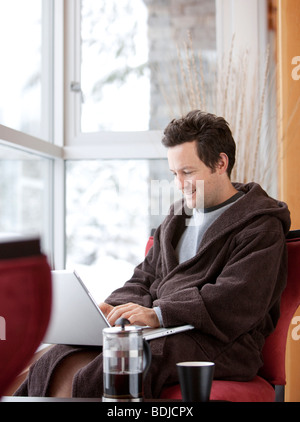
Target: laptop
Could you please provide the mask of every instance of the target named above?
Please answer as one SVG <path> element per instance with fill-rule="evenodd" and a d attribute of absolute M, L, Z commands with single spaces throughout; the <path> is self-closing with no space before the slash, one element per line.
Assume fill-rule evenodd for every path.
<path fill-rule="evenodd" d="M 48 327 L 42 343 L 53 344 L 57 344 L 95 346 L 102 346 L 102 330 L 110 326 L 105 316 L 101 311 L 98 305 L 76 271 L 71 272 L 64 270 L 59 271 L 52 271 L 52 310 Z M 151 340 L 156 338 L 174 334 L 193 329 L 193 325 L 185 325 L 181 326 L 165 328 L 163 327 L 157 328 L 142 328 L 143 332 L 143 337 L 147 340 Z"/>

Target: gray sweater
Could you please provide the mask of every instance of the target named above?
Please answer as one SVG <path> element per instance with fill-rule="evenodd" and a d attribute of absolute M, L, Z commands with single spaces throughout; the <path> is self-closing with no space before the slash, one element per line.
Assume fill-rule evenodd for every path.
<path fill-rule="evenodd" d="M 193 214 L 190 219 L 188 224 L 181 237 L 175 250 L 179 263 L 186 261 L 195 256 L 199 248 L 203 235 L 213 222 L 237 200 L 243 195 L 242 191 L 238 193 L 220 205 L 202 210 L 197 209 L 193 209 Z"/>

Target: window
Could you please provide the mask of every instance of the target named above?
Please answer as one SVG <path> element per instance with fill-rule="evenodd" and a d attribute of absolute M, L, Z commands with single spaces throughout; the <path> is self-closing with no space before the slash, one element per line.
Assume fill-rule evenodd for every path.
<path fill-rule="evenodd" d="M 196 86 L 191 85 L 186 90 L 186 80 L 192 64 L 195 82 L 200 79 L 204 72 L 209 76 L 209 68 L 216 65 L 216 23 L 215 0 L 200 0 L 192 3 L 182 0 L 159 2 L 148 0 L 108 0 L 97 3 L 91 0 L 74 0 L 68 3 L 69 30 L 68 35 L 70 54 L 68 58 L 67 87 L 67 101 L 70 106 L 68 120 L 67 145 L 94 144 L 100 145 L 106 141 L 107 132 L 139 132 L 142 139 L 147 143 L 143 131 L 161 131 L 171 119 L 199 105 L 193 101 L 191 91 L 196 91 Z M 211 79 L 201 85 L 208 91 L 207 98 L 211 95 Z M 121 142 L 119 133 L 115 138 Z"/>
<path fill-rule="evenodd" d="M 0 0 L 0 55 L 1 59 L 0 78 L 0 124 L 46 140 L 50 140 L 51 106 L 52 79 L 50 63 L 52 54 L 51 43 L 51 13 L 49 13 L 49 1 L 37 0 Z"/>
<path fill-rule="evenodd" d="M 43 250 L 47 252 L 51 252 L 52 243 L 51 222 L 51 209 L 49 206 L 52 200 L 52 188 L 51 184 L 52 176 L 52 160 L 44 158 L 14 148 L 6 147 L 0 144 L 0 190 L 1 194 L 0 209 L 0 235 L 6 237 L 18 235 L 33 236 L 37 236 L 41 237 Z"/>
<path fill-rule="evenodd" d="M 148 130 L 150 95 L 149 70 L 147 65 L 148 59 L 147 18 L 147 8 L 143 0 L 125 0 L 121 2 L 116 0 L 104 1 L 96 3 L 92 0 L 81 0 L 81 87 L 82 91 L 81 120 L 81 132 L 93 132 L 101 130 L 118 131 L 123 130 Z"/>
<path fill-rule="evenodd" d="M 54 77 L 53 56 L 53 38 L 54 4 L 53 0 L 9 0 L 11 1 L 0 0 L 0 54 L 1 58 L 0 77 L 0 194 L 0 237 L 20 235 L 40 237 L 43 250 L 48 256 L 51 264 L 54 256 L 53 243 L 53 217 L 53 173 L 55 160 L 61 160 L 62 154 L 61 149 L 53 144 L 54 127 L 53 122 L 53 83 Z"/>
<path fill-rule="evenodd" d="M 105 294 L 109 294 L 111 290 L 118 287 L 131 277 L 134 267 L 143 260 L 146 243 L 152 229 L 157 227 L 168 213 L 170 205 L 181 196 L 172 182 L 173 177 L 168 168 L 167 160 L 159 160 L 91 160 L 67 161 L 66 170 L 67 199 L 66 203 L 67 223 L 66 227 L 67 237 L 67 268 L 71 270 L 76 268 L 86 282 L 96 298 L 100 301 L 105 299 Z"/>

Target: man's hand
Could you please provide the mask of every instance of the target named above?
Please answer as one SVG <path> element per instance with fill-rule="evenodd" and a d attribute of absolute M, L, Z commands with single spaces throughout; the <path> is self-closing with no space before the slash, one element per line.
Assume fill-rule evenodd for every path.
<path fill-rule="evenodd" d="M 155 328 L 160 326 L 158 318 L 155 311 L 151 308 L 147 308 L 133 303 L 129 303 L 120 305 L 114 307 L 105 303 L 101 303 L 99 306 L 102 311 L 106 316 L 110 324 L 114 325 L 118 318 L 126 318 L 133 325 L 149 326 Z"/>
<path fill-rule="evenodd" d="M 98 305 L 100 309 L 105 316 L 106 318 L 108 315 L 114 307 L 113 306 L 108 304 L 104 302 L 103 302 Z"/>

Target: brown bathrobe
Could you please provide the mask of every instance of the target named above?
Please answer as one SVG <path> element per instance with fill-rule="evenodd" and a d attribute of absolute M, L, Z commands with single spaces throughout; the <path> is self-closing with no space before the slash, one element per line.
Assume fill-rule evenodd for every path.
<path fill-rule="evenodd" d="M 235 188 L 246 193 L 220 216 L 206 231 L 196 255 L 186 262 L 178 264 L 175 252 L 176 245 L 185 227 L 187 216 L 182 206 L 182 212 L 172 206 L 169 214 L 155 233 L 153 246 L 145 259 L 135 270 L 131 279 L 107 298 L 106 302 L 113 305 L 132 302 L 148 307 L 159 306 L 165 326 L 191 324 L 196 328 L 188 332 L 150 341 L 152 352 L 152 363 L 144 384 L 145 397 L 150 398 L 159 397 L 163 386 L 177 382 L 176 362 L 186 360 L 207 360 L 215 362 L 215 378 L 246 381 L 254 377 L 262 365 L 261 351 L 266 337 L 273 331 L 279 317 L 280 296 L 286 284 L 287 264 L 285 238 L 290 226 L 290 217 L 286 204 L 272 199 L 255 182 L 246 185 L 234 184 Z M 15 394 L 21 395 L 40 396 L 47 395 L 47 388 L 52 372 L 63 357 L 82 349 L 66 346 L 56 346 L 32 367 L 28 378 Z M 99 349 L 99 355 L 75 375 L 73 385 L 73 395 L 79 397 L 102 397 L 102 355 Z"/>

